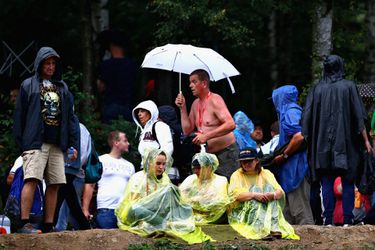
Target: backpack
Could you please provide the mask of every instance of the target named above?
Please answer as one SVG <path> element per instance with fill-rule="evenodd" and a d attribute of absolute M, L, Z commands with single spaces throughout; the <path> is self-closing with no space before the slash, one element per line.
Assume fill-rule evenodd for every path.
<path fill-rule="evenodd" d="M 24 179 L 23 168 L 21 167 L 16 170 L 15 174 L 9 194 L 4 210 L 5 214 L 11 221 L 11 227 L 12 227 L 11 231 L 14 232 L 21 227 L 21 194 L 24 183 Z M 30 223 L 41 223 L 43 220 L 43 211 L 44 199 L 43 186 L 41 182 L 39 182 L 36 188 L 34 196 L 34 200 L 30 214 Z"/>
<path fill-rule="evenodd" d="M 85 183 L 97 183 L 101 178 L 103 170 L 103 166 L 101 162 L 99 161 L 99 157 L 95 148 L 93 140 L 92 139 L 91 146 L 91 151 L 87 161 L 87 164 L 83 167 L 85 171 Z"/>

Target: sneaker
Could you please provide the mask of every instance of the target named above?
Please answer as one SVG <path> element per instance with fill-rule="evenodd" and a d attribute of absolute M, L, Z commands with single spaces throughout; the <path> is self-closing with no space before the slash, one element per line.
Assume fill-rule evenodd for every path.
<path fill-rule="evenodd" d="M 17 230 L 18 233 L 27 234 L 41 234 L 42 232 L 43 231 L 34 228 L 31 223 L 26 223 L 23 227 Z"/>
<path fill-rule="evenodd" d="M 334 227 L 334 225 L 332 224 L 328 224 L 323 226 L 327 227 Z"/>
<path fill-rule="evenodd" d="M 282 237 L 282 233 L 278 231 L 271 231 L 271 233 L 270 233 L 272 237 L 276 238 L 277 239 L 281 239 Z"/>
<path fill-rule="evenodd" d="M 351 226 L 348 224 L 344 224 L 343 227 L 345 228 Z"/>

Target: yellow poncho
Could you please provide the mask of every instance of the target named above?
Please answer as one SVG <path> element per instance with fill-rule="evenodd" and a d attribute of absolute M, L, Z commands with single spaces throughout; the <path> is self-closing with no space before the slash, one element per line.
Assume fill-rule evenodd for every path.
<path fill-rule="evenodd" d="M 271 201 L 267 203 L 262 203 L 253 199 L 245 202 L 234 202 L 231 206 L 228 216 L 229 223 L 232 227 L 235 230 L 243 236 L 250 239 L 261 239 L 267 236 L 272 232 L 281 232 L 282 238 L 300 240 L 299 236 L 295 234 L 293 227 L 286 221 L 283 215 L 281 202 L 286 198 L 283 196 L 282 200 Z M 260 173 L 247 174 L 241 168 L 232 174 L 230 181 L 228 193 L 235 199 L 243 192 L 258 192 L 260 193 L 273 192 L 277 190 L 283 190 L 277 182 L 273 174 L 268 170 L 262 169 Z"/>
<path fill-rule="evenodd" d="M 182 204 L 178 188 L 171 183 L 165 171 L 159 180 L 155 175 L 155 159 L 163 150 L 155 149 L 148 153 L 143 165 L 144 169 L 133 175 L 130 179 L 124 194 L 122 201 L 116 210 L 116 214 L 119 228 L 125 230 L 144 236 L 164 234 L 181 238 L 189 243 L 199 243 L 212 239 L 203 233 L 200 228 L 195 227 L 194 219 L 192 209 L 189 205 Z M 171 164 L 171 159 L 167 155 L 167 169 Z"/>
<path fill-rule="evenodd" d="M 193 156 L 193 161 L 197 159 L 201 168 L 199 177 L 195 174 L 189 176 L 183 181 L 179 187 L 183 201 L 191 205 L 193 210 L 195 221 L 197 225 L 201 225 L 216 222 L 225 212 L 229 203 L 230 204 L 227 190 L 228 186 L 228 182 L 225 177 L 214 174 L 213 172 L 217 169 L 218 163 L 217 157 L 215 155 L 206 153 L 200 153 Z"/>

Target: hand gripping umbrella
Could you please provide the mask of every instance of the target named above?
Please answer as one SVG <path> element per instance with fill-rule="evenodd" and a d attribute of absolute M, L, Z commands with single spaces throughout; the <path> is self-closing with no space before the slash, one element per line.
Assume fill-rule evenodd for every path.
<path fill-rule="evenodd" d="M 211 49 L 207 48 L 196 47 L 191 45 L 177 44 L 167 44 L 167 45 L 156 48 L 147 53 L 141 66 L 144 68 L 150 68 L 166 70 L 180 73 L 179 76 L 179 90 L 181 93 L 181 73 L 189 74 L 195 70 L 200 69 L 206 70 L 208 73 L 211 81 L 217 81 L 225 78 L 228 80 L 232 93 L 236 93 L 234 87 L 229 77 L 238 75 L 240 74 L 232 64 L 217 52 Z"/>

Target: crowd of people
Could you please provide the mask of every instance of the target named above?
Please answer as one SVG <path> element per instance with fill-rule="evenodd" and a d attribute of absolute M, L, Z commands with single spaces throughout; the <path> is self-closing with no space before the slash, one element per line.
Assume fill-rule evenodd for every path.
<path fill-rule="evenodd" d="M 14 135 L 21 154 L 10 174 L 7 183 L 11 184 L 17 167 L 23 170 L 23 184 L 20 196 L 19 233 L 46 233 L 68 229 L 85 230 L 92 228 L 119 228 L 145 236 L 161 233 L 181 238 L 191 244 L 215 239 L 201 231 L 200 225 L 216 223 L 227 223 L 242 236 L 252 239 L 270 239 L 275 238 L 300 239 L 291 225 L 318 224 L 322 218 L 322 225 L 330 226 L 339 225 L 348 226 L 366 221 L 366 212 L 372 208 L 370 204 L 361 219 L 355 217 L 358 199 L 362 202 L 371 198 L 356 191 L 364 151 L 373 155 L 373 149 L 367 135 L 365 124 L 367 114 L 354 83 L 344 79 L 344 61 L 337 55 L 328 56 L 324 63 L 324 74 L 320 82 L 311 88 L 304 107 L 299 106 L 297 88 L 292 85 L 284 85 L 272 91 L 272 98 L 278 118 L 270 127 L 272 139 L 264 144 L 262 125 L 253 123 L 244 112 L 239 111 L 232 117 L 222 97 L 210 91 L 210 77 L 204 69 L 197 69 L 189 75 L 189 87 L 196 98 L 192 103 L 189 113 L 184 95 L 179 93 L 174 102 L 180 112 L 180 121 L 169 122 L 168 117 L 163 117 L 161 110 L 152 99 L 141 102 L 132 109 L 122 95 L 111 103 L 106 99 L 104 108 L 106 123 L 120 115 L 133 121 L 140 131 L 138 150 L 143 159 L 138 173 L 133 164 L 121 156 L 129 151 L 129 143 L 125 131 L 111 131 L 108 136 L 109 153 L 98 157 L 104 168 L 101 178 L 97 183 L 85 183 L 85 169 L 90 153 L 95 149 L 89 132 L 73 111 L 73 97 L 66 83 L 61 80 L 60 57 L 55 50 L 45 46 L 39 50 L 34 63 L 35 75 L 25 80 L 20 87 L 14 115 Z M 116 75 L 112 71 L 117 63 L 128 64 L 128 60 L 122 60 L 121 49 L 114 43 L 111 48 L 116 56 L 102 67 L 103 73 L 98 83 L 100 90 L 118 91 L 111 84 Z M 188 175 L 178 174 L 182 169 L 180 155 L 174 154 L 178 149 L 180 141 L 173 138 L 190 137 L 191 150 Z M 43 221 L 34 222 L 31 218 L 35 191 L 40 183 L 44 183 Z M 323 210 L 314 214 L 311 208 L 317 202 Z M 179 117 L 171 112 L 171 118 Z"/>

